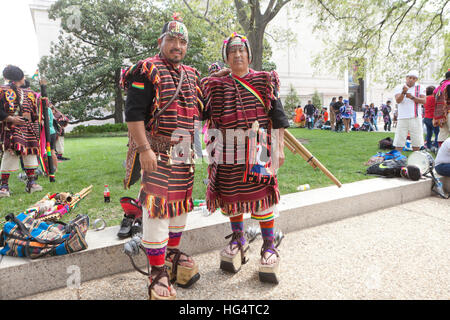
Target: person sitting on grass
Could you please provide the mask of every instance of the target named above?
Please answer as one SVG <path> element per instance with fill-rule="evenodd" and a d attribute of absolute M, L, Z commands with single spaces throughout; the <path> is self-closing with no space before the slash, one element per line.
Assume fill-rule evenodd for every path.
<path fill-rule="evenodd" d="M 442 144 L 437 154 L 435 161 L 435 169 L 438 174 L 442 176 L 450 177 L 450 138 L 447 138 Z"/>
<path fill-rule="evenodd" d="M 367 117 L 364 117 L 364 121 L 362 125 L 360 130 L 358 131 L 366 131 L 371 132 L 369 131 L 374 131 L 374 129 L 370 121 L 370 117 L 369 116 L 365 116 Z"/>

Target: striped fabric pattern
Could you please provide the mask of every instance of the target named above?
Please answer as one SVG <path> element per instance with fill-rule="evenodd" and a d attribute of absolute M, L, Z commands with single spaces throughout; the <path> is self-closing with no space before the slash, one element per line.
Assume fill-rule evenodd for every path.
<path fill-rule="evenodd" d="M 144 87 L 144 83 L 134 82 L 132 83 L 132 87 L 143 90 L 145 86 Z"/>
<path fill-rule="evenodd" d="M 274 219 L 274 214 L 273 212 L 269 212 L 269 213 L 262 215 L 258 215 L 254 213 L 251 216 L 252 219 L 260 221 L 269 221 Z"/>
<path fill-rule="evenodd" d="M 178 233 L 184 231 L 185 227 L 185 225 L 181 226 L 169 226 L 169 231 L 174 233 Z"/>
<path fill-rule="evenodd" d="M 170 231 L 169 234 L 169 238 L 168 245 L 166 245 L 170 248 L 175 248 L 179 246 L 181 240 L 182 234 L 182 232 L 176 232 Z"/>
<path fill-rule="evenodd" d="M 38 122 L 31 123 L 29 122 L 23 125 L 17 125 L 13 127 L 11 123 L 0 122 L 0 148 L 4 150 L 14 150 L 24 155 L 31 154 L 38 154 L 39 143 L 36 136 L 39 131 L 39 126 Z M 30 90 L 18 88 L 19 95 L 22 95 L 23 99 L 22 105 L 20 107 L 20 97 L 14 94 L 15 98 L 13 102 L 14 108 L 11 108 L 10 104 L 7 100 L 7 95 L 13 91 L 10 85 L 2 85 L 0 88 L 0 108 L 3 108 L 5 112 L 12 116 L 17 112 L 20 114 L 25 114 L 29 113 L 33 119 L 37 119 L 37 113 L 36 94 Z"/>
<path fill-rule="evenodd" d="M 270 136 L 271 121 L 266 112 L 271 109 L 271 100 L 277 99 L 275 92 L 279 83 L 276 73 L 258 72 L 251 70 L 243 79 L 262 94 L 264 105 L 250 92 L 238 83 L 230 76 L 218 78 L 210 77 L 202 79 L 203 92 L 206 98 L 206 108 L 211 111 L 210 128 L 225 129 L 240 129 L 247 130 L 257 119 L 261 128 L 267 128 Z M 256 183 L 247 183 L 242 181 L 246 169 L 245 164 L 238 164 L 236 151 L 234 157 L 236 163 L 232 164 L 225 163 L 227 157 L 225 152 L 219 155 L 224 160 L 223 164 L 212 163 L 209 167 L 209 182 L 207 192 L 207 205 L 209 210 L 213 212 L 219 207 L 226 216 L 234 216 L 249 212 L 253 213 L 264 210 L 279 202 L 278 185 L 267 185 Z M 219 151 L 224 149 L 223 145 L 219 145 Z M 242 100 L 243 107 L 240 102 L 239 94 Z M 227 141 L 224 136 L 223 142 Z M 238 146 L 235 144 L 235 151 Z"/>
<path fill-rule="evenodd" d="M 160 249 L 166 247 L 169 240 L 169 238 L 166 238 L 166 239 L 160 242 L 153 242 L 145 241 L 143 238 L 142 243 L 142 244 L 145 248 L 152 249 Z"/>
<path fill-rule="evenodd" d="M 177 69 L 165 59 L 158 55 L 141 61 L 126 70 L 121 81 L 123 87 L 128 88 L 133 81 L 133 76 L 143 74 L 154 85 L 155 95 L 151 112 L 151 117 L 172 98 L 180 81 L 181 71 L 185 72 L 184 80 L 179 94 L 172 104 L 168 107 L 160 117 L 157 132 L 154 126 L 146 130 L 152 130 L 152 136 L 169 140 L 175 130 L 185 130 L 179 136 L 185 141 L 193 142 L 194 122 L 200 119 L 200 114 L 203 110 L 202 95 L 200 88 L 200 76 L 197 70 L 185 65 L 181 65 Z M 169 166 L 169 156 L 161 152 L 157 170 L 150 174 L 143 172 L 139 200 L 148 210 L 150 218 L 168 218 L 175 217 L 193 210 L 192 193 L 194 173 L 190 172 L 191 165 L 177 162 Z"/>

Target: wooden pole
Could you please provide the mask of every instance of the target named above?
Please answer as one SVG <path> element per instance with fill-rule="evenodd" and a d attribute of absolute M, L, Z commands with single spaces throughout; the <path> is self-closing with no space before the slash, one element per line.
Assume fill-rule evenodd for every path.
<path fill-rule="evenodd" d="M 285 143 L 289 150 L 295 154 L 296 152 L 315 169 L 317 167 L 328 177 L 339 187 L 341 187 L 342 183 L 315 157 L 287 130 L 285 130 L 284 137 Z"/>

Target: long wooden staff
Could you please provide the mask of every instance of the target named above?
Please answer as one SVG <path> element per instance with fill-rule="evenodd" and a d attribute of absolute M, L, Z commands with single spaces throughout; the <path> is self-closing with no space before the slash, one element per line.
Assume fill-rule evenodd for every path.
<path fill-rule="evenodd" d="M 284 130 L 284 139 L 286 147 L 294 154 L 298 154 L 306 161 L 315 169 L 318 167 L 321 171 L 335 183 L 340 188 L 342 184 L 325 166 L 306 149 L 288 130 Z"/>

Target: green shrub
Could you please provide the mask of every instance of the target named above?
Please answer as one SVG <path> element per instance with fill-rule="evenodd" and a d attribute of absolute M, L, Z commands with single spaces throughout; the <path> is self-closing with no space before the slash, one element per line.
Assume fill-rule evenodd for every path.
<path fill-rule="evenodd" d="M 94 133 L 98 133 L 119 132 L 127 132 L 127 127 L 126 123 L 119 123 L 117 124 L 106 124 L 97 126 L 95 125 L 86 126 L 84 125 L 80 125 L 74 128 L 69 134 L 70 135 L 78 135 Z"/>

